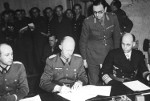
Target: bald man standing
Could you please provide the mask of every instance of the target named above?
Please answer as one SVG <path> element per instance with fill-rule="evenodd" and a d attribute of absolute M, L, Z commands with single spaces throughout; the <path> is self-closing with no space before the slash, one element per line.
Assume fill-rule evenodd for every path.
<path fill-rule="evenodd" d="M 114 49 L 109 52 L 105 59 L 104 64 L 103 62 L 102 73 L 102 78 L 106 85 L 107 84 L 112 85 L 128 81 L 137 80 L 141 79 L 140 78 L 140 76 L 139 76 L 140 74 L 142 78 L 144 78 L 149 81 L 150 79 L 150 73 L 147 68 L 144 60 L 144 56 L 142 52 L 138 50 L 133 49 L 133 48 L 135 45 L 135 39 L 132 34 L 128 33 L 126 33 L 122 38 L 122 42 L 121 44 L 122 48 Z"/>
<path fill-rule="evenodd" d="M 21 62 L 15 61 L 13 61 L 13 51 L 11 47 L 7 44 L 0 44 L 0 101 L 18 101 L 23 98 L 28 94 L 29 90 L 26 74 L 26 72 L 24 66 Z"/>
<path fill-rule="evenodd" d="M 60 50 L 61 48 L 61 53 L 53 55 L 47 58 L 46 63 L 46 65 L 40 81 L 40 87 L 46 91 L 49 92 L 58 92 L 65 93 L 69 92 L 73 89 L 77 89 L 81 87 L 83 85 L 87 84 L 88 80 L 87 77 L 83 64 L 83 60 L 81 56 L 77 54 L 73 54 L 75 46 L 75 42 L 73 38 L 69 36 L 66 36 L 61 42 L 61 43 L 59 46 Z"/>

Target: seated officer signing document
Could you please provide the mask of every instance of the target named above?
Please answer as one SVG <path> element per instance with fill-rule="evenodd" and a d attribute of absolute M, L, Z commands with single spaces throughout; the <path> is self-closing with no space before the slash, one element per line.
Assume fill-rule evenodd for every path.
<path fill-rule="evenodd" d="M 13 61 L 13 51 L 11 47 L 7 44 L 3 43 L 4 44 L 0 44 L 0 101 L 18 101 L 23 98 L 28 94 L 29 90 L 26 74 L 26 72 L 24 66 L 21 62 Z"/>
<path fill-rule="evenodd" d="M 135 44 L 135 39 L 132 34 L 128 33 L 127 33 L 123 35 L 122 40 L 122 45 L 121 43 L 122 48 L 114 49 L 110 51 L 105 59 L 104 64 L 103 62 L 102 73 L 102 78 L 105 83 L 105 84 L 114 85 L 123 82 L 136 80 L 140 77 L 144 78 L 149 81 L 150 79 L 150 71 L 149 73 L 147 66 L 146 68 L 146 64 L 144 60 L 144 56 L 142 52 L 138 50 L 133 49 L 133 48 Z M 140 74 L 141 76 L 138 75 Z"/>
<path fill-rule="evenodd" d="M 52 55 L 48 58 L 47 58 L 46 62 L 46 66 L 45 67 L 44 72 L 41 77 L 40 83 L 40 87 L 45 90 L 49 92 L 56 92 L 65 93 L 69 92 L 73 89 L 77 89 L 81 87 L 83 86 L 81 85 L 87 84 L 88 80 L 87 77 L 83 64 L 83 60 L 81 56 L 76 54 L 73 54 L 74 49 L 75 45 L 75 42 L 73 38 L 69 36 L 66 36 L 61 42 L 61 43 L 59 46 L 60 50 L 61 48 L 61 52 L 60 54 Z"/>

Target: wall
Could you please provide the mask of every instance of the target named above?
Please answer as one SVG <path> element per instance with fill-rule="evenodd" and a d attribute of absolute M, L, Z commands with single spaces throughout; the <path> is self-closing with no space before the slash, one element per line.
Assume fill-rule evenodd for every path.
<path fill-rule="evenodd" d="M 145 38 L 146 38 L 150 39 L 150 14 L 149 10 L 150 12 L 149 6 L 150 8 L 150 1 L 148 0 L 132 0 L 134 1 L 132 4 L 131 0 L 120 0 L 122 1 L 122 5 L 123 5 L 122 9 L 124 9 L 129 17 L 133 22 L 134 24 L 133 28 L 131 32 L 132 33 L 135 35 L 137 40 L 139 40 L 139 49 L 143 51 L 143 42 Z M 146 56 L 148 55 L 145 52 Z"/>

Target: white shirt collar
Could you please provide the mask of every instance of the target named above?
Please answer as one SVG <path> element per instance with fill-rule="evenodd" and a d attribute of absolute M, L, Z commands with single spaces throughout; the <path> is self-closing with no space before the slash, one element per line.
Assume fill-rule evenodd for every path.
<path fill-rule="evenodd" d="M 127 53 L 124 53 L 127 59 L 130 59 L 131 57 L 131 55 L 132 51 L 131 51 Z"/>

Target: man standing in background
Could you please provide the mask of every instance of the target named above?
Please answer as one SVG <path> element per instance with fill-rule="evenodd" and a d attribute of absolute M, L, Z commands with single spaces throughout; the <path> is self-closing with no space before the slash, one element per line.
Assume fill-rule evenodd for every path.
<path fill-rule="evenodd" d="M 120 34 L 120 30 L 118 20 L 116 15 L 112 13 L 107 13 L 106 11 L 107 9 L 105 0 L 95 0 L 93 3 L 93 13 L 95 13 L 84 20 L 82 30 L 80 42 L 80 50 L 81 54 L 83 57 L 84 61 L 84 65 L 87 69 L 88 66 L 89 82 L 90 84 L 97 85 L 101 85 L 101 83 L 99 80 L 100 68 L 106 56 L 109 51 L 110 50 L 114 48 L 118 48 L 120 44 L 120 39 L 121 35 Z"/>

